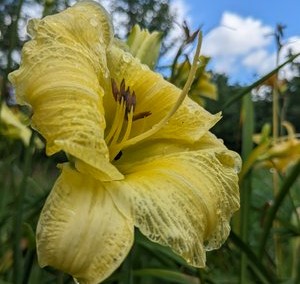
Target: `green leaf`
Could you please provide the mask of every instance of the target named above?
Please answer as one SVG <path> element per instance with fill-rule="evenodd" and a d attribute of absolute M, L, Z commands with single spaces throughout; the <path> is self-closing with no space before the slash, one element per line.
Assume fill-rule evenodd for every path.
<path fill-rule="evenodd" d="M 189 267 L 187 268 L 193 269 L 192 267 L 188 265 L 186 261 L 178 255 L 173 252 L 169 247 L 165 247 L 160 245 L 156 243 L 151 242 L 147 239 L 141 234 L 140 233 L 136 235 L 136 243 L 140 245 L 145 248 L 158 259 L 161 259 L 165 257 L 168 261 L 169 259 L 169 264 L 167 265 L 171 266 L 170 262 L 174 261 L 173 262 L 182 266 Z"/>
<path fill-rule="evenodd" d="M 275 199 L 273 204 L 270 208 L 265 221 L 264 229 L 260 244 L 259 254 L 260 258 L 263 256 L 270 231 L 272 227 L 272 225 L 276 217 L 277 212 L 279 209 L 284 199 L 287 195 L 289 193 L 290 189 L 299 176 L 300 174 L 300 161 L 297 162 L 297 163 L 291 170 L 284 180 L 278 194 Z"/>
<path fill-rule="evenodd" d="M 200 284 L 200 282 L 198 278 L 182 273 L 175 271 L 168 270 L 162 269 L 157 269 L 153 268 L 153 269 L 148 268 L 150 269 L 145 269 L 137 270 L 133 271 L 134 276 L 139 276 L 143 277 L 147 276 L 151 276 L 174 283 L 189 284 Z"/>

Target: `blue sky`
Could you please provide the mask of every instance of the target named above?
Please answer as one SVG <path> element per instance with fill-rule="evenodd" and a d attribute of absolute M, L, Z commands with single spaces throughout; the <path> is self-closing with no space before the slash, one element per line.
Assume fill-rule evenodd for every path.
<path fill-rule="evenodd" d="M 275 65 L 275 48 L 274 39 L 270 35 L 278 23 L 286 24 L 285 37 L 286 47 L 282 49 L 281 58 L 282 62 L 287 54 L 288 48 L 292 48 L 296 52 L 300 52 L 300 30 L 299 11 L 299 0 L 287 0 L 283 1 L 275 0 L 250 0 L 246 1 L 228 0 L 212 0 L 208 1 L 200 0 L 173 0 L 173 5 L 175 5 L 181 18 L 188 18 L 189 23 L 195 28 L 202 24 L 204 34 L 203 49 L 203 53 L 212 57 L 210 68 L 215 71 L 227 74 L 230 78 L 232 82 L 249 83 L 272 69 Z M 282 76 L 289 78 L 293 75 L 286 69 L 282 72 Z"/>

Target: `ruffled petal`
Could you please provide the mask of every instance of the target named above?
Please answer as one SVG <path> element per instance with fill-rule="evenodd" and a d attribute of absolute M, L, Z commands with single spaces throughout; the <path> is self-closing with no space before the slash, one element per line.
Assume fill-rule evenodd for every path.
<path fill-rule="evenodd" d="M 32 124 L 44 137 L 47 142 L 47 154 L 51 155 L 61 150 L 77 158 L 80 163 L 86 163 L 99 171 L 99 179 L 107 180 L 114 179 L 120 179 L 124 177 L 109 163 L 108 150 L 104 140 L 104 130 L 106 126 L 104 117 L 103 98 L 109 75 L 106 62 L 106 48 L 112 42 L 113 32 L 109 18 L 104 9 L 94 2 L 81 2 L 58 14 L 46 17 L 41 20 L 34 20 L 29 23 L 28 30 L 33 39 L 25 44 L 22 54 L 22 63 L 20 69 L 10 74 L 10 80 L 16 88 L 16 94 L 19 102 L 29 104 L 33 108 Z M 82 171 L 85 171 L 85 167 L 81 166 Z"/>
<path fill-rule="evenodd" d="M 181 90 L 168 82 L 159 74 L 152 71 L 129 53 L 121 49 L 114 45 L 112 45 L 107 54 L 108 67 L 112 78 L 119 83 L 124 79 L 126 84 L 133 93 L 134 90 L 136 97 L 136 106 L 135 113 L 151 112 L 151 115 L 139 120 L 133 122 L 131 137 L 136 136 L 151 128 L 163 118 L 170 110 L 174 105 L 180 94 Z M 190 141 L 191 142 L 196 141 L 205 133 L 220 119 L 220 114 L 212 115 L 190 99 L 186 98 L 184 102 L 165 127 L 149 138 L 163 138 Z M 105 107 L 112 104 L 112 96 L 104 98 Z M 114 112 L 107 113 L 107 122 L 113 121 Z"/>
<path fill-rule="evenodd" d="M 37 248 L 39 264 L 43 267 L 49 265 L 70 274 L 77 279 L 80 284 L 94 284 L 98 283 L 109 276 L 121 263 L 129 252 L 133 242 L 133 225 L 131 221 L 125 218 L 116 207 L 108 193 L 99 182 L 72 169 L 68 166 L 63 166 L 62 172 L 46 202 L 41 214 L 37 229 Z"/>
<path fill-rule="evenodd" d="M 219 248 L 226 239 L 230 230 L 229 222 L 232 215 L 239 208 L 238 173 L 241 162 L 239 156 L 234 152 L 227 150 L 222 143 L 212 135 L 208 133 L 199 141 L 199 145 L 192 150 L 187 149 L 179 151 L 180 147 L 173 146 L 173 150 L 166 154 L 155 156 L 121 166 L 126 177 L 125 181 L 118 181 L 111 183 L 111 191 L 116 200 L 122 200 L 122 203 L 117 203 L 124 213 L 133 216 L 136 226 L 151 240 L 169 246 L 189 263 L 194 266 L 201 267 L 205 266 L 205 251 Z M 150 154 L 158 150 L 150 147 L 143 150 Z"/>

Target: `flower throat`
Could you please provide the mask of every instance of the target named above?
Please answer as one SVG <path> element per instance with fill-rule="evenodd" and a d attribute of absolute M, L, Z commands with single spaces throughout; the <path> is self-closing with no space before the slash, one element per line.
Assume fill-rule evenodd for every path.
<path fill-rule="evenodd" d="M 117 104 L 116 109 L 115 117 L 109 132 L 105 139 L 105 141 L 109 149 L 110 161 L 120 158 L 121 150 L 137 143 L 153 135 L 163 127 L 176 112 L 186 97 L 193 82 L 198 66 L 200 52 L 202 41 L 202 33 L 199 31 L 198 37 L 198 41 L 193 61 L 187 80 L 181 93 L 173 107 L 161 121 L 156 124 L 150 129 L 134 137 L 129 138 L 133 122 L 138 119 L 141 119 L 151 115 L 151 111 L 147 111 L 136 114 L 134 114 L 136 103 L 136 96 L 134 91 L 131 92 L 128 86 L 126 90 L 125 80 L 123 79 L 119 87 L 113 78 L 111 81 L 112 93 Z M 126 127 L 124 127 L 125 121 L 126 123 Z"/>

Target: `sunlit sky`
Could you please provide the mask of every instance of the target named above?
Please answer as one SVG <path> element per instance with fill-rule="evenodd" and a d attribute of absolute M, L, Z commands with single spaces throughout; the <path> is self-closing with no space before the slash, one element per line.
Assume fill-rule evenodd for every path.
<path fill-rule="evenodd" d="M 287 0 L 283 1 L 275 0 L 239 0 L 212 0 L 208 1 L 202 0 L 173 0 L 172 3 L 179 11 L 180 17 L 187 18 L 191 26 L 195 28 L 201 25 L 204 33 L 203 47 L 202 52 L 212 57 L 210 68 L 215 71 L 227 74 L 231 78 L 231 82 L 249 83 L 259 76 L 269 71 L 275 66 L 276 58 L 275 53 L 276 47 L 274 39 L 271 35 L 278 23 L 286 25 L 284 41 L 286 44 L 282 51 L 281 58 L 282 62 L 287 54 L 289 48 L 291 48 L 296 52 L 300 52 L 300 43 L 299 0 Z M 285 76 L 289 77 L 291 75 L 286 68 Z"/>

